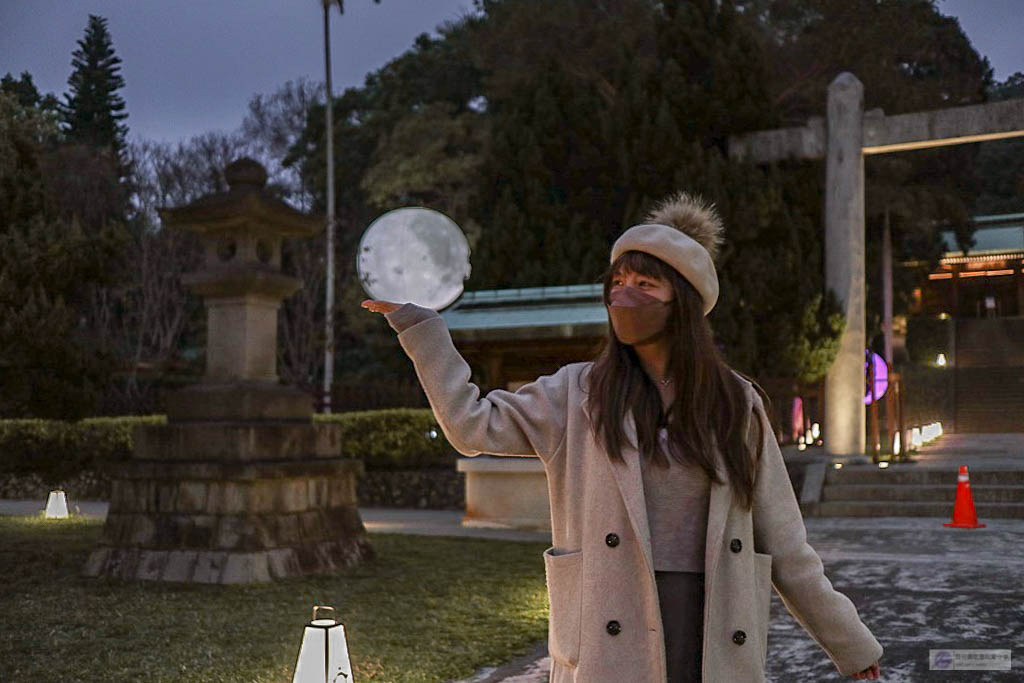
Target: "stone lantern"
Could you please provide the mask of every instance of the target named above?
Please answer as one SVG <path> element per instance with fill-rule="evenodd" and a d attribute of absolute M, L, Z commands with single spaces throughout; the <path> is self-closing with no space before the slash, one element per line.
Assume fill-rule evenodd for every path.
<path fill-rule="evenodd" d="M 299 289 L 301 282 L 280 272 L 282 238 L 312 236 L 322 227 L 322 221 L 295 210 L 264 191 L 267 174 L 258 162 L 244 157 L 225 168 L 230 191 L 202 198 L 187 206 L 159 211 L 165 227 L 199 233 L 206 253 L 202 269 L 182 277 L 191 292 L 203 297 L 207 310 L 206 371 L 202 381 L 167 396 L 167 424 L 136 427 L 132 460 L 113 470 L 112 494 L 103 536 L 84 568 L 85 575 L 205 583 L 247 583 L 321 572 L 354 565 L 374 556 L 358 513 L 355 489 L 362 462 L 342 457 L 338 424 L 312 422 L 312 396 L 280 383 L 277 373 L 277 316 L 282 300 Z"/>

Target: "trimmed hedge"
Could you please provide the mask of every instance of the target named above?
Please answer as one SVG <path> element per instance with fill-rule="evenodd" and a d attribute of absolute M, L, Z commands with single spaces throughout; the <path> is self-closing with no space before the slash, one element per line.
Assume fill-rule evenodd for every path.
<path fill-rule="evenodd" d="M 448 442 L 430 409 L 416 408 L 395 408 L 366 411 L 314 415 L 314 422 L 336 422 L 342 425 L 342 451 L 347 456 L 363 460 L 367 470 L 406 470 L 444 468 L 451 468 L 457 458 L 457 453 Z"/>
<path fill-rule="evenodd" d="M 33 419 L 0 420 L 0 474 L 23 476 L 34 474 L 49 484 L 70 479 L 84 471 L 102 468 L 104 463 L 128 460 L 132 451 L 132 429 L 139 424 L 166 424 L 166 415 L 88 418 L 77 422 Z M 437 424 L 430 409 L 401 408 L 314 416 L 315 422 L 336 422 L 342 425 L 342 453 L 364 461 L 367 470 L 406 470 L 451 468 L 457 456 Z"/>
<path fill-rule="evenodd" d="M 164 415 L 92 418 L 74 422 L 34 419 L 0 420 L 0 473 L 16 475 L 36 474 L 49 483 L 71 478 L 83 471 L 93 469 L 107 462 L 127 460 L 131 456 L 133 427 L 140 424 L 161 424 L 167 422 Z"/>

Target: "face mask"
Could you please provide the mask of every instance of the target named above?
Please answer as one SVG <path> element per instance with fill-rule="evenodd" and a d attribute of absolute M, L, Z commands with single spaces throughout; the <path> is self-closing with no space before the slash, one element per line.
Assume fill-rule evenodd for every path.
<path fill-rule="evenodd" d="M 608 309 L 614 332 L 619 341 L 626 344 L 637 345 L 658 341 L 667 334 L 666 324 L 670 311 L 670 302 L 664 302 L 634 287 L 620 287 L 611 293 Z"/>

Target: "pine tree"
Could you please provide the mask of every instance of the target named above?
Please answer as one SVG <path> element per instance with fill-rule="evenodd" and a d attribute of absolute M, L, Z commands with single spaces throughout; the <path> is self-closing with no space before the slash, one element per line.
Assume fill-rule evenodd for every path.
<path fill-rule="evenodd" d="M 71 92 L 65 95 L 66 102 L 63 106 L 65 132 L 69 141 L 81 143 L 95 147 L 112 148 L 120 159 L 124 149 L 127 126 L 121 122 L 127 118 L 124 99 L 116 92 L 126 84 L 120 73 L 121 59 L 116 56 L 105 18 L 90 14 L 84 37 L 78 41 L 79 48 L 73 52 L 72 66 L 73 71 L 67 82 Z"/>

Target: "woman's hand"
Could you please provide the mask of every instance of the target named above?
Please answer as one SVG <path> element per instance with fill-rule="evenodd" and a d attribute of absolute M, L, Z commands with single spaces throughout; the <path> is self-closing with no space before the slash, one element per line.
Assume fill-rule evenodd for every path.
<path fill-rule="evenodd" d="M 385 314 L 390 313 L 404 305 L 391 302 L 367 299 L 361 302 L 361 306 L 373 312 Z"/>
<path fill-rule="evenodd" d="M 859 679 L 878 679 L 880 674 L 880 670 L 878 662 L 876 662 L 863 670 L 851 675 L 852 678 Z"/>

